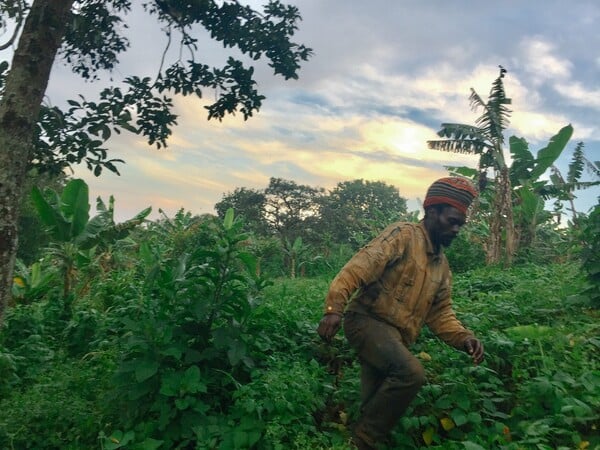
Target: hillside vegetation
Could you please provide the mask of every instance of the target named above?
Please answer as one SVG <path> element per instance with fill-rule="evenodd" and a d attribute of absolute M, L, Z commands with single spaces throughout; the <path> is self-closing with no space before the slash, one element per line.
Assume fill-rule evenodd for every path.
<path fill-rule="evenodd" d="M 145 213 L 119 226 L 112 223 L 112 202 L 100 208 L 101 218 L 88 219 L 86 238 L 66 237 L 43 251 L 38 263 L 19 264 L 14 289 L 14 304 L 8 309 L 0 340 L 0 449 L 347 449 L 349 429 L 358 412 L 359 366 L 341 335 L 329 346 L 320 341 L 315 331 L 329 282 L 351 253 L 343 246 L 333 246 L 329 255 L 299 260 L 299 275 L 292 279 L 277 257 L 263 257 L 261 266 L 244 223 L 229 209 L 222 219 L 213 217 L 195 218 L 185 212 L 140 226 Z M 492 266 L 467 267 L 466 261 L 478 257 L 467 242 L 458 243 L 449 256 L 461 268 L 454 276 L 454 301 L 458 317 L 484 341 L 487 358 L 481 366 L 473 367 L 467 355 L 454 351 L 425 330 L 411 350 L 422 360 L 429 380 L 394 433 L 394 449 L 600 449 L 600 316 L 591 299 L 589 274 L 583 268 L 576 240 L 568 238 L 566 229 L 561 239 L 577 251 L 566 252 L 540 245 L 511 268 Z"/>

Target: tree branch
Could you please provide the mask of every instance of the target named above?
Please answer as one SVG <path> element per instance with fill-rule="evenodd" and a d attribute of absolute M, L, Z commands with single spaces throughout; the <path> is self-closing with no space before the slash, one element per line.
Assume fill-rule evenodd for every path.
<path fill-rule="evenodd" d="M 4 44 L 0 44 L 0 51 L 4 50 L 13 45 L 22 27 L 24 18 L 24 12 L 25 6 L 23 2 L 18 2 L 17 13 L 18 18 L 12 35 L 8 41 Z"/>

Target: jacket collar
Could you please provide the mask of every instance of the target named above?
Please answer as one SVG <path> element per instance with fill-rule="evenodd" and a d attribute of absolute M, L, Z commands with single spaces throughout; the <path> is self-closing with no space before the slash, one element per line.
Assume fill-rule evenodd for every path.
<path fill-rule="evenodd" d="M 438 252 L 435 252 L 434 248 L 426 228 L 425 229 L 424 220 L 421 220 L 418 225 L 424 237 L 426 248 L 426 252 L 429 258 L 433 261 L 437 262 L 442 258 L 443 252 L 441 245 Z"/>

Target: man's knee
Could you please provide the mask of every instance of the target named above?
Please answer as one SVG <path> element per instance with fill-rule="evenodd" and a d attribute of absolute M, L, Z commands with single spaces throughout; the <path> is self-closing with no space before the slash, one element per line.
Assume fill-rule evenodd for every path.
<path fill-rule="evenodd" d="M 389 376 L 397 380 L 404 385 L 409 385 L 416 390 L 420 389 L 426 382 L 426 378 L 425 371 L 421 363 L 415 358 L 414 360 L 406 361 L 400 366 L 392 365 L 389 372 Z"/>

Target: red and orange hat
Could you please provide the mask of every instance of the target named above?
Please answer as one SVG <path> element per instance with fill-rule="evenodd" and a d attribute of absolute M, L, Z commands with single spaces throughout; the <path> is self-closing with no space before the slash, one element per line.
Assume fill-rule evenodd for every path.
<path fill-rule="evenodd" d="M 441 204 L 447 204 L 454 207 L 466 215 L 467 210 L 475 197 L 479 194 L 472 183 L 469 179 L 462 177 L 446 177 L 437 180 L 428 189 L 423 205 L 425 210 L 431 206 Z"/>

